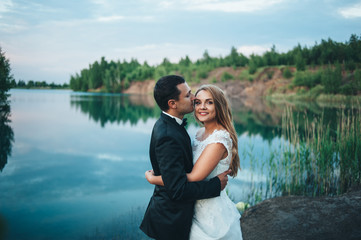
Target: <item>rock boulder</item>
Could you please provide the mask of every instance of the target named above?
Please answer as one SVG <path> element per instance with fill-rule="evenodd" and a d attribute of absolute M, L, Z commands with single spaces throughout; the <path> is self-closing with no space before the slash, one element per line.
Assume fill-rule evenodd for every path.
<path fill-rule="evenodd" d="M 344 240 L 353 239 L 361 240 L 361 190 L 356 190 L 339 196 L 329 197 L 313 197 L 289 196 L 273 198 L 262 202 L 248 209 L 242 214 L 241 223 L 244 240 L 261 240 L 265 239 L 270 240 L 293 240 L 314 239 L 321 240 L 340 239 Z"/>

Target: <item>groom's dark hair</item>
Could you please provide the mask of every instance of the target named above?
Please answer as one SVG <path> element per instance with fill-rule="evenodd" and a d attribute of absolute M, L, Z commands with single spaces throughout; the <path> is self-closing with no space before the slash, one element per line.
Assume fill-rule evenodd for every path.
<path fill-rule="evenodd" d="M 167 76 L 161 77 L 157 82 L 154 88 L 154 97 L 158 105 L 162 111 L 166 111 L 169 109 L 168 102 L 171 98 L 177 101 L 179 98 L 180 93 L 181 93 L 177 87 L 177 85 L 184 83 L 185 83 L 185 79 L 183 77 L 175 75 L 169 75 Z"/>

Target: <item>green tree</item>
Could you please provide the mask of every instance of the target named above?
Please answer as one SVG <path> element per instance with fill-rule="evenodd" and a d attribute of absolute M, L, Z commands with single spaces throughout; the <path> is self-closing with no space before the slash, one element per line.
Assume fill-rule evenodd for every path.
<path fill-rule="evenodd" d="M 339 92 L 342 80 L 341 64 L 336 64 L 335 70 L 334 71 L 330 65 L 329 65 L 327 69 L 324 72 L 324 73 L 321 78 L 321 82 L 324 87 L 325 87 L 325 91 L 326 93 L 335 94 Z"/>
<path fill-rule="evenodd" d="M 231 50 L 230 55 L 226 56 L 224 60 L 226 65 L 226 66 L 230 66 L 237 67 L 244 66 L 248 63 L 248 59 L 242 54 L 239 54 L 236 48 L 234 47 L 232 47 Z M 215 65 L 219 65 L 221 64 L 217 64 Z M 215 60 L 212 61 L 215 62 Z"/>
<path fill-rule="evenodd" d="M 13 79 L 13 77 L 11 73 L 11 69 L 9 60 L 6 57 L 0 46 L 0 101 L 1 105 L 7 102 L 8 95 L 7 91 L 8 92 L 11 86 L 11 83 Z"/>
<path fill-rule="evenodd" d="M 201 62 L 200 63 L 210 64 L 212 62 L 212 58 L 210 56 L 208 52 L 208 50 L 205 50 L 203 54 L 203 57 Z"/>
<path fill-rule="evenodd" d="M 26 84 L 24 80 L 19 80 L 17 84 L 17 86 L 21 88 L 25 88 L 26 86 Z"/>
<path fill-rule="evenodd" d="M 31 81 L 28 81 L 27 86 L 27 88 L 33 88 L 35 86 L 35 82 L 33 80 L 29 80 Z"/>
<path fill-rule="evenodd" d="M 303 57 L 301 51 L 300 51 L 296 54 L 295 59 L 296 67 L 297 71 L 304 71 L 306 67 L 306 61 Z"/>
<path fill-rule="evenodd" d="M 188 56 L 186 56 L 185 59 L 181 58 L 181 61 L 180 59 L 179 64 L 180 66 L 189 67 L 192 63 Z"/>
<path fill-rule="evenodd" d="M 102 56 L 103 66 L 100 64 L 96 61 L 95 60 L 94 64 L 89 66 L 89 71 L 82 71 L 81 75 L 83 83 L 82 84 L 82 88 L 86 88 L 84 87 L 87 86 L 87 89 L 95 89 L 101 87 L 103 84 L 102 79 L 103 81 L 103 76 L 105 76 L 105 72 L 104 73 L 103 75 L 102 71 L 104 68 L 104 72 L 105 71 L 105 67 L 103 67 L 107 64 L 104 63 L 104 57 L 103 58 Z M 89 83 L 86 84 L 85 81 Z"/>
<path fill-rule="evenodd" d="M 254 74 L 257 70 L 257 65 L 256 61 L 254 57 L 253 56 L 249 62 L 249 74 Z"/>
<path fill-rule="evenodd" d="M 274 44 L 271 49 L 271 51 L 267 51 L 264 55 L 264 58 L 267 66 L 274 66 L 278 64 L 278 53 L 276 52 L 276 48 Z"/>
<path fill-rule="evenodd" d="M 13 77 L 11 73 L 11 69 L 9 60 L 6 57 L 0 46 L 0 137 L 1 135 L 0 142 L 0 171 L 2 171 L 6 164 L 9 156 L 11 155 L 12 143 L 14 140 L 13 130 L 9 124 L 10 120 L 9 121 L 10 109 L 10 104 L 8 100 L 9 95 L 8 92 L 10 90 L 11 84 L 13 80 Z"/>

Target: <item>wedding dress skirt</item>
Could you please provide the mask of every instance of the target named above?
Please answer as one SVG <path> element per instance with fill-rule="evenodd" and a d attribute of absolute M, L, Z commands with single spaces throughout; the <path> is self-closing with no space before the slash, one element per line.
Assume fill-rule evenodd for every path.
<path fill-rule="evenodd" d="M 206 240 L 210 239 L 214 240 L 218 239 L 227 240 L 237 240 L 242 239 L 242 235 L 240 223 L 240 215 L 234 203 L 229 198 L 224 189 L 218 197 L 200 200 L 196 201 L 195 208 L 191 230 L 190 237 L 191 240 Z M 194 164 L 207 145 L 213 143 L 220 143 L 224 145 L 228 152 L 228 156 L 220 161 L 216 167 L 207 178 L 208 179 L 212 178 L 225 171 L 228 170 L 232 154 L 232 141 L 228 132 L 224 130 L 216 130 L 203 141 L 199 141 L 196 136 L 193 143 L 193 148 Z M 203 127 L 197 135 L 200 135 L 204 129 Z"/>

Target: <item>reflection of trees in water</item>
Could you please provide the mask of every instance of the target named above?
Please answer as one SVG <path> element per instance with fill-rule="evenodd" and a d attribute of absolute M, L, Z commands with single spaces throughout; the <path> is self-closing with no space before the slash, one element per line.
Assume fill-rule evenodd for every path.
<path fill-rule="evenodd" d="M 274 103 L 260 98 L 248 99 L 238 99 L 230 99 L 232 108 L 235 127 L 238 134 L 248 133 L 250 135 L 260 135 L 263 139 L 270 140 L 277 136 L 281 136 L 282 116 L 286 107 L 291 107 L 295 119 L 298 119 L 300 127 L 304 126 L 303 121 L 312 122 L 314 118 L 319 116 L 324 115 L 324 123 L 332 127 L 336 127 L 336 122 L 331 120 L 336 119 L 336 109 L 332 108 L 325 109 L 314 103 L 301 103 L 297 104 L 285 103 Z M 82 94 L 71 96 L 71 106 L 77 108 L 83 113 L 89 115 L 90 119 L 100 123 L 102 127 L 107 123 L 124 123 L 129 122 L 133 125 L 138 123 L 139 119 L 145 121 L 149 118 L 158 118 L 160 114 L 160 110 L 154 103 L 153 95 L 121 95 L 99 94 Z M 191 116 L 189 123 L 196 122 Z"/>
<path fill-rule="evenodd" d="M 126 95 L 73 95 L 71 98 L 71 106 L 81 110 L 81 112 L 88 115 L 93 120 L 100 123 L 103 128 L 106 123 L 124 123 L 129 121 L 132 125 L 137 123 L 140 120 L 146 121 L 149 118 L 156 118 L 160 113 L 160 109 L 151 106 L 147 101 L 150 99 L 146 98 L 137 98 L 133 96 L 131 98 Z"/>
<path fill-rule="evenodd" d="M 9 124 L 10 106 L 7 102 L 3 104 L 1 101 L 0 106 L 0 171 L 2 171 L 7 163 L 8 158 L 11 154 L 12 148 L 12 144 L 14 140 L 14 134 L 12 129 Z"/>

